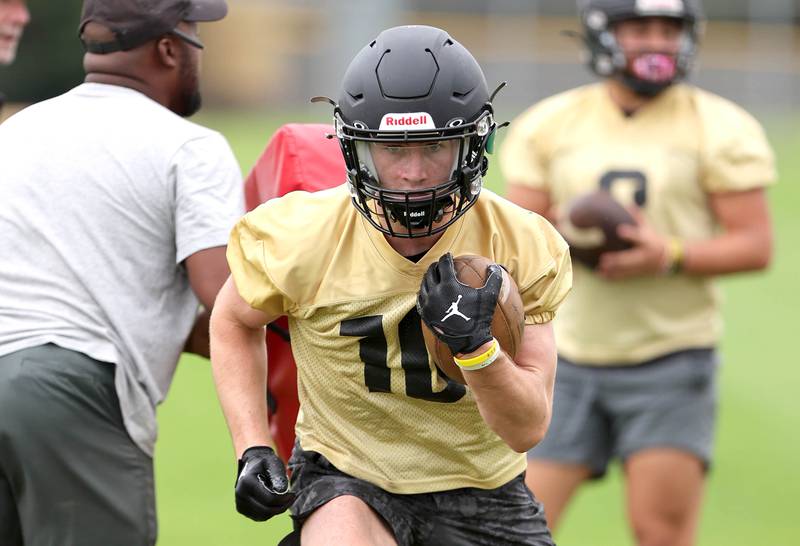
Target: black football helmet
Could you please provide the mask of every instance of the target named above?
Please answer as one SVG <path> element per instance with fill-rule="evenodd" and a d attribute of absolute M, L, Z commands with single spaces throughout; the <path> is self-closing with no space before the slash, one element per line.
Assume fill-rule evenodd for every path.
<path fill-rule="evenodd" d="M 356 55 L 345 74 L 338 103 L 334 103 L 334 127 L 345 158 L 352 201 L 359 212 L 377 229 L 390 236 L 410 238 L 427 236 L 443 231 L 465 213 L 477 200 L 488 165 L 484 152 L 491 149 L 497 126 L 485 77 L 479 65 L 467 49 L 440 29 L 427 26 L 400 26 L 383 31 Z M 369 143 L 428 144 L 451 139 L 458 140 L 457 152 L 450 177 L 429 188 L 417 190 L 393 190 L 382 184 L 371 155 Z"/>
<path fill-rule="evenodd" d="M 703 17 L 700 0 L 578 0 L 579 14 L 584 31 L 583 39 L 588 49 L 588 65 L 597 74 L 604 77 L 616 77 L 637 93 L 646 96 L 654 96 L 672 84 L 685 77 L 691 68 L 703 26 Z M 626 58 L 613 33 L 613 25 L 624 20 L 655 16 L 675 18 L 683 23 L 684 33 L 674 66 L 674 70 L 670 70 L 668 77 L 644 78 L 628 70 Z M 659 67 L 653 67 L 654 74 L 660 72 Z"/>

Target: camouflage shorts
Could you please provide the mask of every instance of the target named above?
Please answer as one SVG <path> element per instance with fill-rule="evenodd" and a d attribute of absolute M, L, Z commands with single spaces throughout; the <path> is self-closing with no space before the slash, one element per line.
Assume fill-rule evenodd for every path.
<path fill-rule="evenodd" d="M 289 464 L 292 471 L 292 485 L 298 496 L 290 511 L 297 530 L 313 511 L 336 497 L 350 495 L 361 499 L 386 521 L 400 546 L 524 545 L 537 546 L 550 546 L 554 544 L 547 526 L 542 507 L 524 483 L 524 475 L 520 475 L 501 487 L 489 490 L 474 488 L 467 488 L 431 493 L 401 495 L 388 492 L 372 484 L 341 472 L 319 453 L 307 452 L 296 446 Z"/>

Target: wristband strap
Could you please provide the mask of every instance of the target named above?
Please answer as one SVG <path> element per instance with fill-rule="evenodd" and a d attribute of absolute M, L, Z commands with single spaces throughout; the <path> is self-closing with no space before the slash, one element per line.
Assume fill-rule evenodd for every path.
<path fill-rule="evenodd" d="M 498 341 L 494 338 L 492 338 L 492 343 L 489 349 L 483 353 L 473 357 L 461 359 L 454 356 L 453 359 L 456 364 L 463 370 L 472 371 L 481 369 L 486 367 L 493 363 L 498 357 L 501 351 Z"/>
<path fill-rule="evenodd" d="M 663 270 L 664 274 L 671 275 L 678 273 L 680 271 L 684 257 L 684 244 L 678 239 L 674 237 L 669 239 L 667 246 L 667 251 L 666 262 Z"/>

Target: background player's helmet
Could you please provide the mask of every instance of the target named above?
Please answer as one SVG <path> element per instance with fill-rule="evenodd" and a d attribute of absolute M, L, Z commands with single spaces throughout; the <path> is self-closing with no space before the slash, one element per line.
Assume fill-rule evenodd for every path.
<path fill-rule="evenodd" d="M 484 152 L 492 143 L 496 127 L 490 97 L 483 71 L 468 50 L 441 29 L 425 26 L 404 26 L 387 29 L 357 54 L 345 74 L 339 99 L 334 111 L 334 125 L 344 154 L 353 204 L 378 230 L 395 237 L 420 237 L 441 232 L 463 215 L 477 200 L 488 165 Z M 382 186 L 368 147 L 369 142 L 415 143 L 433 142 L 457 138 L 459 145 L 450 178 L 424 190 L 391 190 Z"/>
<path fill-rule="evenodd" d="M 579 14 L 584 31 L 584 39 L 589 51 L 588 65 L 597 74 L 604 77 L 612 76 L 617 77 L 637 93 L 648 96 L 653 96 L 675 82 L 686 76 L 690 69 L 695 55 L 702 26 L 702 11 L 699 0 L 579 0 Z M 613 31 L 613 24 L 626 20 L 653 16 L 671 17 L 681 21 L 684 29 L 679 51 L 675 60 L 675 69 L 671 76 L 664 78 L 658 76 L 658 67 L 653 67 L 653 77 L 642 78 L 628 70 L 625 55 L 615 38 Z"/>

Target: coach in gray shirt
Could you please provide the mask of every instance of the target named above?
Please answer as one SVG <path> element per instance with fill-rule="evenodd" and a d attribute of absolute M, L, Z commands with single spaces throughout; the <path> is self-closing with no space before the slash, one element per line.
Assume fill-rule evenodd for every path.
<path fill-rule="evenodd" d="M 195 22 L 220 20 L 228 12 L 225 0 L 85 0 L 80 30 L 85 49 L 86 82 L 63 95 L 25 109 L 0 126 L 0 544 L 146 545 L 155 543 L 156 531 L 152 457 L 156 433 L 155 407 L 164 399 L 182 349 L 207 355 L 207 312 L 228 274 L 224 250 L 230 228 L 243 211 L 240 170 L 224 137 L 183 119 L 199 109 L 198 74 L 202 45 L 197 37 Z"/>

